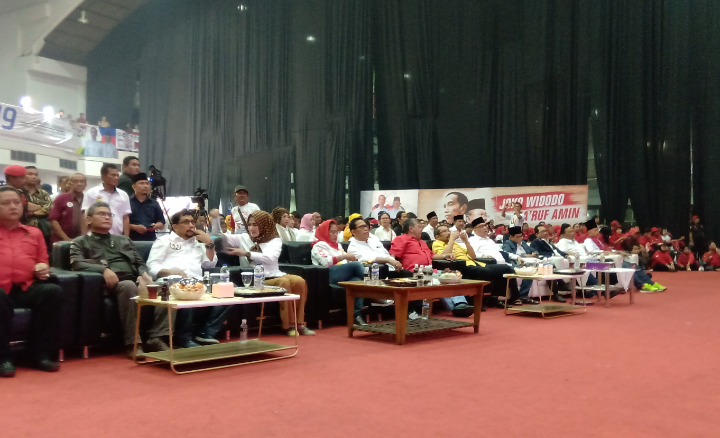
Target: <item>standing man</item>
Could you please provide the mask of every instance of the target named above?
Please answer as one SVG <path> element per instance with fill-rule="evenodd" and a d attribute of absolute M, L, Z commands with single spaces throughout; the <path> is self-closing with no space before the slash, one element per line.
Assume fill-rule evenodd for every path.
<path fill-rule="evenodd" d="M 118 182 L 118 188 L 126 192 L 130 198 L 134 193 L 133 186 L 134 181 L 133 177 L 139 173 L 140 173 L 139 161 L 137 157 L 133 156 L 128 156 L 123 159 L 122 172 Z"/>
<path fill-rule="evenodd" d="M 59 316 L 61 312 L 63 297 L 60 287 L 47 281 L 49 276 L 48 256 L 43 236 L 37 228 L 19 224 L 23 213 L 23 205 L 19 192 L 11 186 L 0 187 L 0 267 L 0 316 L 0 377 L 12 377 L 16 374 L 9 346 L 13 325 L 14 308 L 32 308 L 32 363 L 37 369 L 50 372 L 59 370 L 59 364 L 53 359 L 58 352 Z"/>
<path fill-rule="evenodd" d="M 130 230 L 129 237 L 134 241 L 156 241 L 156 231 L 164 229 L 165 221 L 162 209 L 157 201 L 149 197 L 151 190 L 151 183 L 149 182 L 145 173 L 138 173 L 133 176 L 133 185 L 134 195 L 130 198 L 131 213 L 129 217 Z"/>
<path fill-rule="evenodd" d="M 82 210 L 86 211 L 90 206 L 96 202 L 101 201 L 109 205 L 112 215 L 112 226 L 109 231 L 111 234 L 128 236 L 130 231 L 129 220 L 129 216 L 132 212 L 128 195 L 123 191 L 117 189 L 119 177 L 119 173 L 114 164 L 106 163 L 101 167 L 101 174 L 102 184 L 87 190 L 83 200 Z M 87 221 L 81 221 L 82 233 L 83 235 L 87 234 Z"/>
<path fill-rule="evenodd" d="M 37 227 L 43 234 L 48 251 L 50 247 L 51 226 L 48 221 L 48 215 L 52 206 L 52 201 L 49 194 L 44 190 L 38 187 L 39 183 L 38 172 L 36 166 L 25 166 L 26 172 L 24 187 L 28 197 L 28 218 L 27 225 Z"/>
<path fill-rule="evenodd" d="M 522 212 L 522 205 L 520 202 L 516 202 L 512 205 L 514 205 L 514 211 L 510 218 L 510 226 L 518 226 L 523 227 L 524 222 L 525 224 L 526 216 Z M 503 208 L 501 215 L 504 219 L 506 216 L 506 210 L 509 205 L 507 203 Z"/>
<path fill-rule="evenodd" d="M 152 283 L 152 278 L 147 274 L 148 270 L 143 260 L 137 252 L 132 242 L 127 236 L 110 234 L 110 230 L 115 226 L 110 206 L 104 202 L 100 201 L 90 205 L 86 211 L 87 226 L 92 234 L 74 238 L 70 250 L 70 259 L 72 270 L 94 272 L 102 274 L 104 278 L 106 291 L 116 297 L 124 339 L 126 357 L 133 359 L 133 351 L 137 314 L 136 303 L 131 299 L 138 295 L 138 285 L 146 285 Z M 167 351 L 168 347 L 161 338 L 169 333 L 166 308 L 155 307 L 154 320 L 147 343 L 144 348 L 138 338 L 137 358 L 144 359 L 144 352 Z"/>
<path fill-rule="evenodd" d="M 434 210 L 427 214 L 428 224 L 422 231 L 427 234 L 432 242 L 435 240 L 435 229 L 438 225 L 438 217 Z"/>
<path fill-rule="evenodd" d="M 165 235 L 155 241 L 147 261 L 149 273 L 152 277 L 161 278 L 171 275 L 180 275 L 184 278 L 192 277 L 202 279 L 202 271 L 214 268 L 217 262 L 214 243 L 210 235 L 196 229 L 192 212 L 184 209 L 172 215 L 171 220 L 173 233 Z M 197 347 L 201 344 L 219 344 L 215 336 L 222 326 L 229 306 L 217 306 L 211 308 L 209 313 L 203 318 L 199 317 L 206 314 L 192 309 L 183 309 L 178 311 L 175 326 L 174 336 L 177 343 L 181 348 Z M 193 319 L 204 319 L 195 329 Z"/>
<path fill-rule="evenodd" d="M 83 219 L 81 210 L 84 197 L 84 191 L 87 184 L 85 176 L 79 173 L 70 176 L 68 185 L 70 189 L 69 193 L 61 193 L 55 200 L 52 208 L 48 217 L 50 221 L 53 231 L 52 236 L 52 243 L 60 241 L 69 241 L 81 235 L 81 223 Z"/>
<path fill-rule="evenodd" d="M 53 195 L 50 196 L 54 203 L 54 201 L 57 197 L 61 195 L 69 192 L 69 188 L 68 186 L 70 177 L 66 176 L 62 177 L 58 184 L 58 188 L 59 188 L 58 192 Z"/>
<path fill-rule="evenodd" d="M 4 173 L 7 186 L 12 187 L 17 190 L 20 195 L 21 201 L 23 208 L 23 213 L 20 220 L 21 224 L 27 224 L 29 216 L 28 203 L 29 194 L 27 192 L 24 188 L 25 178 L 27 171 L 24 166 L 16 165 L 10 165 L 5 168 Z"/>
<path fill-rule="evenodd" d="M 252 212 L 261 210 L 256 204 L 249 202 L 249 193 L 247 187 L 243 185 L 239 185 L 235 187 L 235 199 L 237 206 L 233 207 L 231 211 L 232 221 L 232 225 L 235 231 L 235 234 L 243 234 L 247 232 L 245 225 L 249 216 Z"/>

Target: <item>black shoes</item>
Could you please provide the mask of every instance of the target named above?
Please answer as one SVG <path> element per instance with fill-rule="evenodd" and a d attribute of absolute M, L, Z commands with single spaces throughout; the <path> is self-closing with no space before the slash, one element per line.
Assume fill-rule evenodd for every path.
<path fill-rule="evenodd" d="M 144 345 L 144 351 L 149 352 L 169 351 L 169 346 L 159 337 L 153 337 L 148 339 L 148 340 Z"/>
<path fill-rule="evenodd" d="M 539 301 L 529 297 L 527 297 L 521 299 L 521 303 L 524 305 L 535 305 L 539 304 Z"/>
<path fill-rule="evenodd" d="M 452 310 L 453 316 L 460 317 L 468 317 L 474 314 L 474 306 L 469 305 L 465 303 L 460 303 L 455 306 Z"/>
<path fill-rule="evenodd" d="M 10 378 L 15 376 L 15 368 L 12 362 L 8 360 L 6 361 L 0 362 L 0 377 L 6 378 Z"/>
<path fill-rule="evenodd" d="M 134 356 L 133 351 L 134 348 L 133 345 L 129 345 L 125 347 L 125 351 L 124 354 L 129 360 L 134 360 Z M 141 361 L 146 359 L 146 357 L 142 347 L 142 344 L 138 344 L 136 355 L 137 359 Z"/>
<path fill-rule="evenodd" d="M 355 321 L 355 325 L 364 326 L 368 325 L 362 317 L 363 316 L 356 316 L 354 320 Z"/>
<path fill-rule="evenodd" d="M 561 303 L 565 303 L 566 301 L 566 299 L 560 295 L 558 294 L 554 294 L 553 296 L 552 294 L 551 300 L 557 302 Z"/>

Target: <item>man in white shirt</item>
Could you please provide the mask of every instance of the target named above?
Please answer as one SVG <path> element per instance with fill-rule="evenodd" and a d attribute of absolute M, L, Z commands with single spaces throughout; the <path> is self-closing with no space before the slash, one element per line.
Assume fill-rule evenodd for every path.
<path fill-rule="evenodd" d="M 512 215 L 511 213 L 510 220 L 510 226 L 518 226 L 522 227 L 525 222 L 526 218 L 522 211 L 522 204 L 519 202 L 514 202 L 514 211 Z M 506 210 L 509 205 L 504 205 L 501 215 L 504 219 L 506 216 Z"/>
<path fill-rule="evenodd" d="M 427 234 L 430 238 L 430 240 L 435 241 L 435 235 L 434 231 L 438 224 L 438 217 L 435 211 L 433 211 L 427 214 L 428 224 L 422 231 Z"/>
<path fill-rule="evenodd" d="M 172 215 L 171 220 L 172 232 L 157 239 L 154 243 L 147 261 L 148 271 L 153 278 L 162 278 L 171 275 L 179 275 L 185 278 L 196 278 L 201 281 L 203 269 L 211 269 L 216 266 L 217 258 L 211 236 L 202 231 L 196 230 L 194 217 L 190 211 L 184 209 Z M 215 344 L 220 343 L 214 337 L 220 329 L 224 321 L 229 306 L 217 306 L 212 308 L 204 322 L 198 325 L 193 342 L 193 321 L 196 309 L 183 309 L 178 311 L 175 323 L 175 344 L 183 348 L 197 347 L 201 344 Z"/>
<path fill-rule="evenodd" d="M 448 229 L 451 233 L 456 231 L 459 232 L 465 231 L 465 216 L 463 215 L 456 215 L 453 219 L 453 226 Z"/>
<path fill-rule="evenodd" d="M 235 200 L 238 206 L 232 207 L 231 214 L 234 224 L 235 234 L 242 234 L 246 233 L 245 223 L 252 212 L 260 210 L 256 204 L 249 202 L 249 193 L 247 187 L 243 185 L 239 185 L 235 187 Z"/>
<path fill-rule="evenodd" d="M 579 257 L 584 257 L 588 255 L 583 244 L 581 244 L 575 240 L 575 227 L 569 224 L 562 224 L 561 227 L 560 239 L 557 245 L 558 248 L 570 256 L 570 260 L 579 263 Z M 596 277 L 592 274 L 589 274 L 586 285 L 593 286 L 598 284 Z M 596 293 L 592 291 L 584 293 L 586 297 L 592 296 Z M 578 263 L 574 266 L 578 268 Z"/>
<path fill-rule="evenodd" d="M 112 226 L 109 232 L 111 234 L 129 236 L 130 227 L 129 224 L 129 216 L 132 212 L 128 195 L 123 191 L 117 189 L 119 177 L 119 172 L 114 164 L 105 163 L 101 168 L 101 174 L 102 184 L 96 187 L 90 188 L 85 192 L 81 209 L 84 217 L 87 209 L 98 200 L 109 204 L 112 215 Z M 87 234 L 87 224 L 85 220 L 80 222 L 82 235 Z"/>
<path fill-rule="evenodd" d="M 505 302 L 497 299 L 498 296 L 505 296 L 506 283 L 510 286 L 510 301 L 507 306 L 508 308 L 515 304 L 519 304 L 520 296 L 516 281 L 511 281 L 507 283 L 504 274 L 513 274 L 515 271 L 505 259 L 503 254 L 507 254 L 500 251 L 496 243 L 492 239 L 488 238 L 488 230 L 487 225 L 482 217 L 478 217 L 472 222 L 473 230 L 473 236 L 468 238 L 468 243 L 473 249 L 477 258 L 494 258 L 497 264 L 489 264 L 484 267 L 483 278 L 475 278 L 491 281 L 492 295 L 496 298 L 488 304 L 494 307 L 505 308 Z M 523 259 L 515 254 L 508 254 L 509 260 L 516 260 L 521 263 Z M 530 298 L 523 298 L 528 304 L 532 303 Z"/>
<path fill-rule="evenodd" d="M 380 240 L 370 234 L 368 225 L 363 218 L 355 218 L 349 224 L 349 228 L 353 236 L 349 239 L 350 243 L 347 252 L 355 256 L 362 263 L 366 263 L 370 261 L 380 264 L 387 264 L 390 271 L 398 271 L 402 270 L 402 264 L 391 255 L 385 248 Z"/>

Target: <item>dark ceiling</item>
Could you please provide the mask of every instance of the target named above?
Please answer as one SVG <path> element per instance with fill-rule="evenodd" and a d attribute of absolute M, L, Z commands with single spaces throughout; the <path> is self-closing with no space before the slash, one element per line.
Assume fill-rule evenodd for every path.
<path fill-rule="evenodd" d="M 45 39 L 45 43 L 40 52 L 40 56 L 73 64 L 86 66 L 86 57 L 116 26 L 148 0 L 86 0 L 66 17 Z M 84 9 L 88 24 L 79 23 L 79 19 Z"/>

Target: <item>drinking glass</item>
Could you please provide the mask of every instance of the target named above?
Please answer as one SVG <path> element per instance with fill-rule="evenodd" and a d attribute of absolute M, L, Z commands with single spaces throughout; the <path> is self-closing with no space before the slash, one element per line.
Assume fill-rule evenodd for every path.
<path fill-rule="evenodd" d="M 245 288 L 249 287 L 252 281 L 253 277 L 253 273 L 251 272 L 242 272 L 241 275 L 243 284 Z"/>

